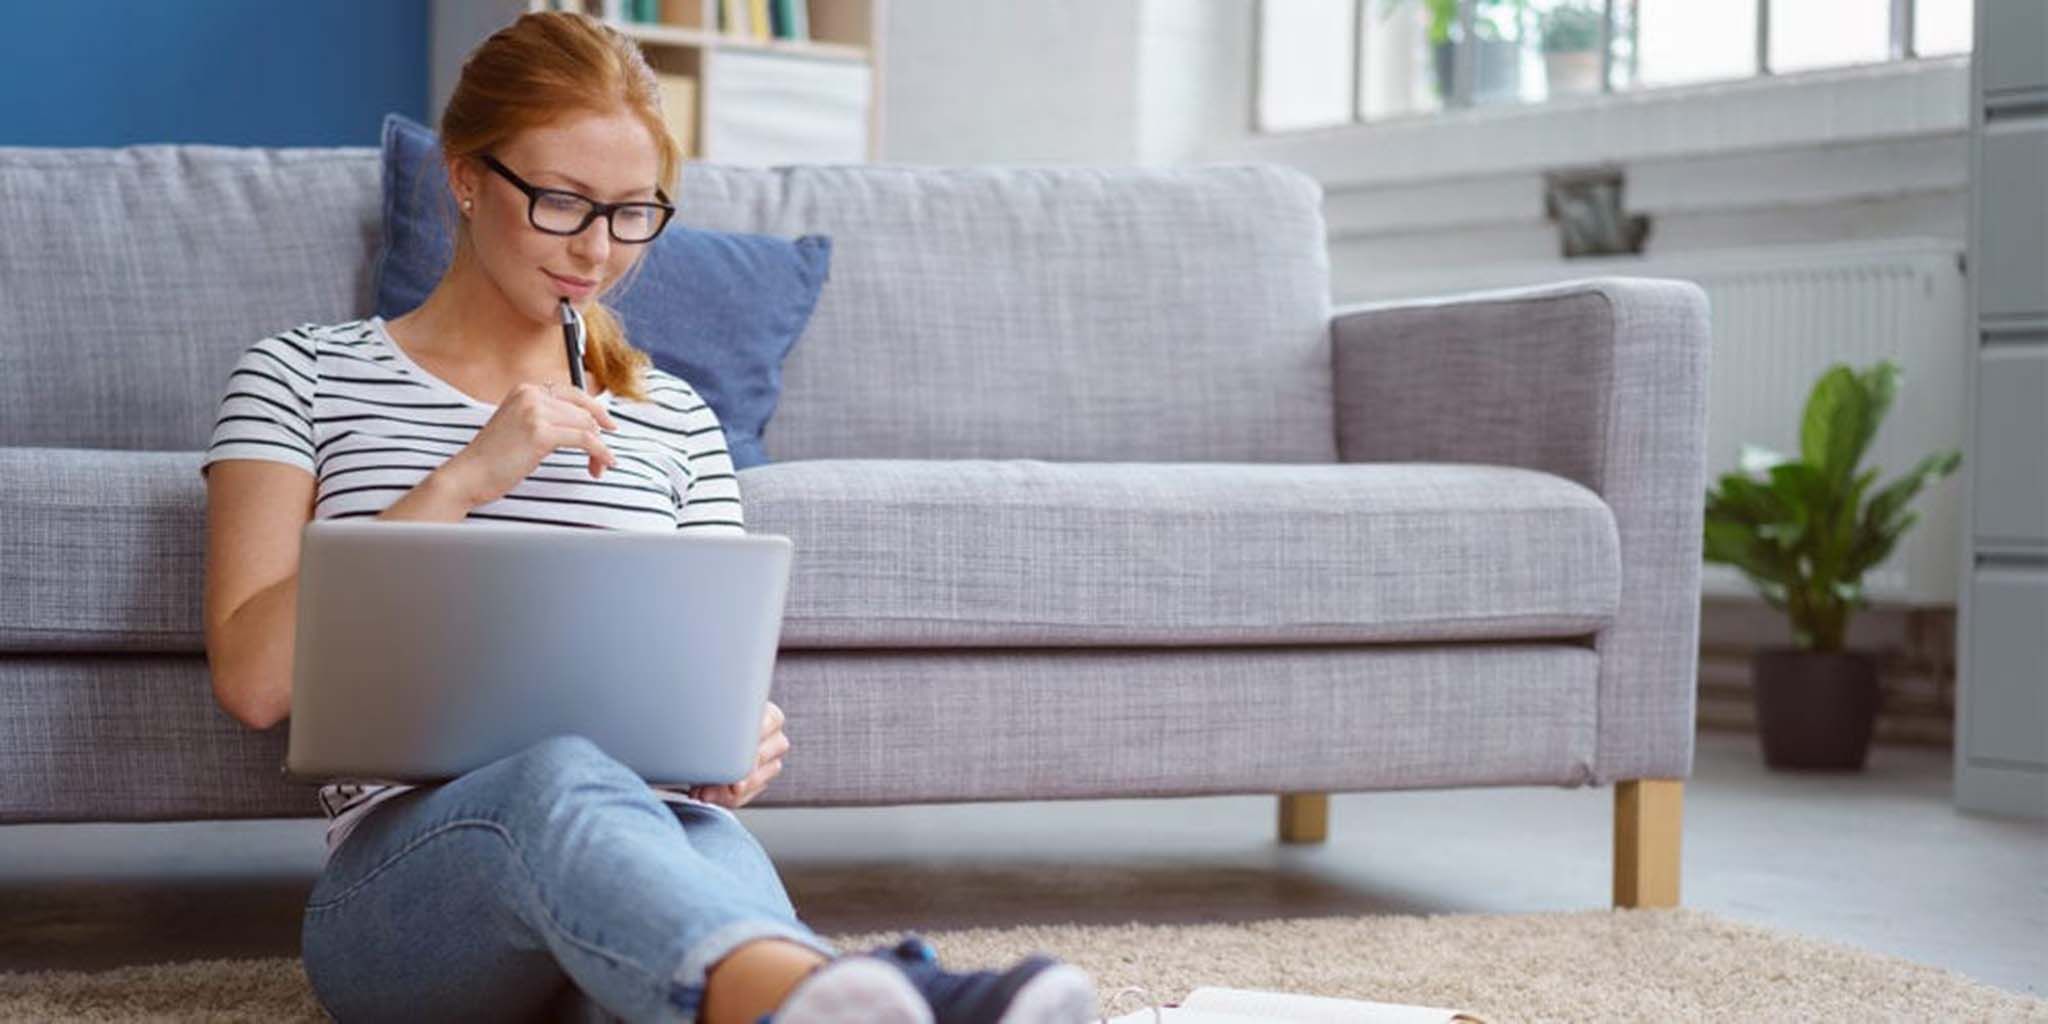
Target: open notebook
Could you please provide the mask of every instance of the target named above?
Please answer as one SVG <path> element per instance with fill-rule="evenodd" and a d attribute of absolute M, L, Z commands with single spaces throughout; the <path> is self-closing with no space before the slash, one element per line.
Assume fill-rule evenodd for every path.
<path fill-rule="evenodd" d="M 1336 998 L 1217 987 L 1196 988 L 1179 1004 L 1158 1008 L 1149 1007 L 1111 1019 L 1108 1024 L 1214 1024 L 1257 1024 L 1261 1022 L 1301 1022 L 1305 1024 L 1487 1024 L 1481 1017 L 1460 1011 Z"/>

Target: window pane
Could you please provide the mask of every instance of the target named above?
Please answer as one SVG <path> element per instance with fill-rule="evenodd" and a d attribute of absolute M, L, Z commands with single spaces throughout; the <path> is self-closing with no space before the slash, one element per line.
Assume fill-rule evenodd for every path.
<path fill-rule="evenodd" d="M 1970 53 L 1973 43 L 1973 0 L 1917 0 L 1914 18 L 1915 53 L 1922 56 Z"/>
<path fill-rule="evenodd" d="M 1455 20 L 1448 4 L 1426 4 L 1410 0 L 1367 0 L 1360 26 L 1360 51 L 1363 55 L 1359 105 L 1365 119 L 1371 120 L 1437 111 L 1443 107 L 1452 90 L 1450 25 Z"/>
<path fill-rule="evenodd" d="M 1770 7 L 1769 66 L 1774 73 L 1884 61 L 1889 57 L 1890 0 L 1798 0 L 1794 2 L 1773 2 Z"/>
<path fill-rule="evenodd" d="M 1259 5 L 1260 22 L 1258 112 L 1261 130 L 1285 130 L 1347 123 L 1351 118 L 1352 68 L 1356 35 L 1353 30 L 1354 0 L 1263 0 Z"/>
<path fill-rule="evenodd" d="M 1756 0 L 1633 0 L 1633 53 L 1625 85 L 1658 86 L 1710 80 L 1746 77 L 1756 73 Z"/>

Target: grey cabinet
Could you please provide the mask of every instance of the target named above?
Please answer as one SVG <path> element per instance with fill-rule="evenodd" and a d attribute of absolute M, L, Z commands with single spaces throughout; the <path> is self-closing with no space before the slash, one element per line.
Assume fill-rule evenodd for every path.
<path fill-rule="evenodd" d="M 1956 800 L 1960 808 L 2048 818 L 2048 0 L 1977 0 L 1971 120 L 1970 318 L 1975 350 L 1970 395 L 1971 426 L 1965 458 L 1965 570 L 1958 622 L 1959 696 L 1956 753 Z"/>

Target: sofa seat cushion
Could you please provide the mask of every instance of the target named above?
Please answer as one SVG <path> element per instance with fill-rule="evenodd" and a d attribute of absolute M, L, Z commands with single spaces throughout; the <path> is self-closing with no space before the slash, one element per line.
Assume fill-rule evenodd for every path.
<path fill-rule="evenodd" d="M 1096 646 L 1511 639 L 1586 635 L 1612 622 L 1618 599 L 1618 539 L 1608 506 L 1585 486 L 1535 470 L 1468 464 L 1142 463 L 957 460 L 833 459 L 775 463 L 740 472 L 749 532 L 787 534 L 797 547 L 781 640 L 782 647 Z M 197 470 L 200 453 L 0 447 L 0 651 L 203 652 L 204 492 Z"/>
<path fill-rule="evenodd" d="M 1454 464 L 1160 463 L 834 459 L 761 466 L 742 475 L 750 531 L 786 534 L 797 546 L 781 641 L 784 648 L 1206 644 L 1510 639 L 1589 635 L 1612 621 L 1619 595 L 1619 543 L 1612 512 L 1592 490 L 1554 475 L 1519 468 Z"/>

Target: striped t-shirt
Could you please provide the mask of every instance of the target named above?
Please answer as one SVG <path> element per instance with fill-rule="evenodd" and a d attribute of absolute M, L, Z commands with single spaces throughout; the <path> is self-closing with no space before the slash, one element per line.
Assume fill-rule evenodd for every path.
<path fill-rule="evenodd" d="M 417 365 L 391 338 L 381 316 L 331 325 L 306 324 L 256 341 L 241 355 L 228 377 L 200 474 L 217 460 L 258 459 L 299 466 L 316 479 L 315 519 L 376 517 L 472 440 L 498 407 L 466 394 Z M 721 427 L 711 407 L 682 379 L 649 366 L 645 381 L 646 401 L 622 400 L 607 390 L 594 395 L 620 426 L 602 435 L 617 462 L 597 479 L 588 474 L 588 454 L 580 448 L 557 448 L 514 490 L 469 512 L 467 519 L 591 528 L 733 534 L 744 532 L 740 491 Z M 328 784 L 318 790 L 331 852 L 371 807 L 413 786 Z M 659 798 L 676 803 L 699 803 L 673 787 L 653 786 Z"/>

